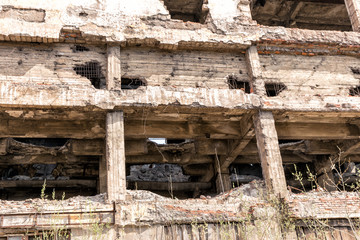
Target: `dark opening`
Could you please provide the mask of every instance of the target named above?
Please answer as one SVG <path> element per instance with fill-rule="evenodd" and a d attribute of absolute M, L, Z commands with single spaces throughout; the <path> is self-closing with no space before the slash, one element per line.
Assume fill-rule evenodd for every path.
<path fill-rule="evenodd" d="M 151 164 L 131 165 L 129 173 L 126 178 L 127 180 L 127 188 L 135 190 L 147 190 L 168 197 L 175 197 L 181 199 L 185 199 L 193 196 L 197 183 L 191 181 L 191 177 L 185 174 L 181 166 L 176 164 L 157 164 Z M 202 186 L 200 183 L 200 189 Z"/>
<path fill-rule="evenodd" d="M 146 84 L 144 80 L 137 78 L 121 78 L 121 89 L 126 89 L 124 90 L 131 89 L 136 89 L 141 86 L 146 86 Z"/>
<path fill-rule="evenodd" d="M 64 146 L 68 139 L 64 138 L 14 138 L 16 141 L 28 144 L 30 144 L 38 146 L 51 147 L 60 147 Z"/>
<path fill-rule="evenodd" d="M 360 86 L 356 86 L 358 87 L 353 88 L 352 87 L 349 91 L 350 96 L 360 96 Z"/>
<path fill-rule="evenodd" d="M 260 24 L 270 26 L 281 26 L 291 28 L 296 28 L 316 30 L 352 31 L 352 28 L 349 16 L 345 4 L 343 0 L 336 0 L 298 1 L 280 1 L 256 0 L 251 7 L 252 18 Z"/>
<path fill-rule="evenodd" d="M 277 96 L 284 90 L 286 89 L 286 86 L 282 83 L 266 83 L 265 86 L 266 92 L 268 97 L 272 97 Z"/>
<path fill-rule="evenodd" d="M 96 61 L 93 61 L 89 62 L 85 62 L 87 63 L 81 65 L 77 65 L 73 68 L 75 72 L 79 75 L 80 75 L 89 79 L 94 87 L 98 89 L 100 89 L 102 81 L 103 82 L 105 82 L 105 76 L 103 75 L 101 65 Z"/>
<path fill-rule="evenodd" d="M 203 23 L 206 21 L 207 13 L 208 15 L 208 10 L 203 10 L 203 0 L 186 1 L 180 0 L 164 0 L 164 3 L 170 14 L 172 19 L 174 19 L 181 20 L 185 22 L 187 21 Z"/>
<path fill-rule="evenodd" d="M 227 77 L 227 82 L 230 90 L 231 89 L 240 89 L 244 91 L 246 93 L 250 93 L 251 91 L 250 83 L 245 81 L 241 81 L 235 76 L 230 75 L 230 76 Z"/>
<path fill-rule="evenodd" d="M 232 164 L 230 167 L 230 174 L 231 172 L 230 178 L 233 187 L 237 187 L 255 180 L 260 180 L 263 178 L 262 174 L 262 170 L 260 164 Z"/>
<path fill-rule="evenodd" d="M 89 48 L 88 48 L 84 46 L 78 45 L 74 45 L 76 46 L 72 46 L 71 48 L 73 51 L 74 52 L 80 52 L 89 51 Z"/>
<path fill-rule="evenodd" d="M 355 74 L 360 74 L 360 68 L 352 67 L 350 67 L 351 71 Z"/>
<path fill-rule="evenodd" d="M 80 15 L 78 16 L 83 17 L 87 17 L 89 15 L 85 12 L 82 12 L 78 14 Z"/>
<path fill-rule="evenodd" d="M 187 142 L 187 139 L 167 139 L 167 144 L 179 144 Z"/>

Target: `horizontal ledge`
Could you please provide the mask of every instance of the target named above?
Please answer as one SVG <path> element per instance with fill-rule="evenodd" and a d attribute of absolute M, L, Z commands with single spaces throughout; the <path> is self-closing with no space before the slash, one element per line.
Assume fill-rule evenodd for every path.
<path fill-rule="evenodd" d="M 213 186 L 212 185 L 211 183 L 203 182 L 171 182 L 173 183 L 167 182 L 144 182 L 146 181 L 130 182 L 128 180 L 128 187 L 130 186 L 140 190 L 165 191 L 193 191 L 198 190 L 209 189 Z"/>
<path fill-rule="evenodd" d="M 202 107 L 211 107 L 235 109 L 253 109 L 260 106 L 260 101 L 258 96 L 254 94 L 245 94 L 244 91 L 237 89 L 216 89 L 181 87 L 176 88 L 151 86 L 143 87 L 133 90 L 126 90 L 110 91 L 88 87 L 80 87 L 68 85 L 54 85 L 20 84 L 18 82 L 6 81 L 0 81 L 0 106 L 5 107 L 18 107 L 55 108 L 80 107 L 87 108 L 91 106 L 107 110 L 111 110 L 118 108 L 131 106 L 138 107 L 144 106 L 151 107 L 155 107 L 161 105 L 169 105 L 199 108 Z"/>
<path fill-rule="evenodd" d="M 111 110 L 132 107 L 137 108 L 144 107 L 155 108 L 159 106 L 167 106 L 202 109 L 211 108 L 232 109 L 241 112 L 245 110 L 252 110 L 261 109 L 270 111 L 275 110 L 302 111 L 307 112 L 332 112 L 336 111 L 347 112 L 360 112 L 360 97 L 351 97 L 325 96 L 320 98 L 316 96 L 294 98 L 288 99 L 280 97 L 263 97 L 253 94 L 245 94 L 242 90 L 234 89 L 197 88 L 148 86 L 139 88 L 134 90 L 109 91 L 90 87 L 79 87 L 68 85 L 51 85 L 41 86 L 34 84 L 21 84 L 9 81 L 0 81 L 0 107 L 11 108 L 77 108 L 89 109 L 91 107 L 107 110 Z"/>
<path fill-rule="evenodd" d="M 74 187 L 82 187 L 95 188 L 96 186 L 96 180 L 46 180 L 45 186 L 50 188 L 59 187 L 73 188 Z M 43 187 L 44 183 L 44 180 L 1 180 L 0 183 L 0 188 L 4 188 L 23 187 Z"/>

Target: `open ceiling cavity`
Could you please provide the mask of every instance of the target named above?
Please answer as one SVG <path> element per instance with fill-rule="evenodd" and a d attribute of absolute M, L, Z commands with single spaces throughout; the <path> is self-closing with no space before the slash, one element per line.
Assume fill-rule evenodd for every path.
<path fill-rule="evenodd" d="M 254 0 L 252 6 L 252 17 L 260 24 L 270 26 L 281 26 L 291 28 L 298 28 L 316 30 L 352 31 L 351 23 L 348 14 L 345 4 L 343 0 L 298 0 L 300 1 L 290 0 L 281 1 L 275 0 Z"/>
<path fill-rule="evenodd" d="M 203 10 L 203 0 L 164 0 L 164 3 L 170 14 L 172 19 L 175 19 L 182 20 L 185 22 L 189 21 L 192 22 L 205 23 L 208 12 L 205 8 Z"/>

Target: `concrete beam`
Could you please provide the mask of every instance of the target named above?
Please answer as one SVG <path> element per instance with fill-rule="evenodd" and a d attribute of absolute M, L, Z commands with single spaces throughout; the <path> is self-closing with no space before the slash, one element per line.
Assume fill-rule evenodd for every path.
<path fill-rule="evenodd" d="M 356 32 L 360 32 L 360 1 L 358 0 L 344 0 L 349 16 L 352 26 L 353 30 Z"/>

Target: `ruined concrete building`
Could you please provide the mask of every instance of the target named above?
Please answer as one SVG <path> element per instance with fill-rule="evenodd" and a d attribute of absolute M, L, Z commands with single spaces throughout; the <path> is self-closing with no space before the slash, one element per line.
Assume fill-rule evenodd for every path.
<path fill-rule="evenodd" d="M 360 127 L 360 0 L 61 0 L 0 0 L 0 199 L 0 240 L 41 239 L 346 239 L 359 239 L 360 201 L 359 193 Z"/>

